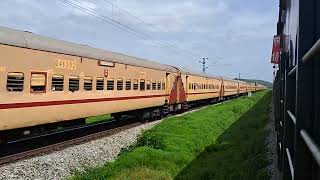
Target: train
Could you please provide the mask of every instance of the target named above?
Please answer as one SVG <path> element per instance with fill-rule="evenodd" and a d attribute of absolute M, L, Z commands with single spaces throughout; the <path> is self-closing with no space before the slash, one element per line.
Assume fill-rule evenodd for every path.
<path fill-rule="evenodd" d="M 278 21 L 276 25 L 277 33 L 274 39 L 273 48 L 273 52 L 276 56 L 273 87 L 273 108 L 277 141 L 276 140 L 277 158 L 277 165 L 280 179 L 311 180 L 320 180 L 320 121 L 319 117 L 320 101 L 320 83 L 319 79 L 320 73 L 320 63 L 319 59 L 320 55 L 320 0 L 278 0 Z"/>
<path fill-rule="evenodd" d="M 0 67 L 0 140 L 5 143 L 11 138 L 20 135 L 26 136 L 52 129 L 62 124 L 82 124 L 86 117 L 96 116 L 104 114 L 110 114 L 116 118 L 120 118 L 124 115 L 133 115 L 142 120 L 164 116 L 170 113 L 188 109 L 192 103 L 217 101 L 265 89 L 265 86 L 255 83 L 250 83 L 192 72 L 173 66 L 163 64 L 148 60 L 136 58 L 122 54 L 94 48 L 86 45 L 82 45 L 46 37 L 29 32 L 4 27 L 0 27 L 0 52 L 1 56 Z"/>

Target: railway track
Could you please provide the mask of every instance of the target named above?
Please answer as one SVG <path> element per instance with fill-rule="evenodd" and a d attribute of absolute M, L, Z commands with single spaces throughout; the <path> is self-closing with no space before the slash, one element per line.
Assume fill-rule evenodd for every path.
<path fill-rule="evenodd" d="M 9 142 L 1 147 L 0 152 L 0 166 L 7 164 L 12 163 L 19 160 L 25 159 L 41 154 L 49 153 L 56 150 L 65 148 L 107 136 L 109 136 L 118 132 L 138 126 L 144 123 L 138 122 L 131 117 L 118 120 L 113 120 L 96 124 L 88 125 L 65 130 L 47 134 L 18 140 Z"/>

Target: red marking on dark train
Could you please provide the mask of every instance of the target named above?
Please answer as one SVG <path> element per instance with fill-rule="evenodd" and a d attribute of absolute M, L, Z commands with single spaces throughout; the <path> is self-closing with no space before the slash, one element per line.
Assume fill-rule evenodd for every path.
<path fill-rule="evenodd" d="M 53 106 L 58 105 L 77 104 L 91 103 L 98 102 L 117 101 L 125 100 L 138 99 L 142 99 L 151 98 L 168 96 L 168 94 L 164 94 L 160 95 L 156 95 L 140 96 L 118 97 L 110 98 L 88 99 L 84 99 L 70 100 L 52 101 L 34 102 L 15 103 L 1 104 L 0 105 L 0 109 L 12 109 L 23 108 L 34 107 Z"/>

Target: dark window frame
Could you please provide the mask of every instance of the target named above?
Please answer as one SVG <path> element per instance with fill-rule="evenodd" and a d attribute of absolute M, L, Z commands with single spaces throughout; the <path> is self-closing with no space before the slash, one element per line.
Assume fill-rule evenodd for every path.
<path fill-rule="evenodd" d="M 146 89 L 146 83 L 145 79 L 140 79 L 139 84 L 140 91 L 145 91 Z"/>
<path fill-rule="evenodd" d="M 86 91 L 93 91 L 93 77 L 91 76 L 86 76 L 84 77 L 83 86 L 83 90 Z M 86 82 L 86 80 L 91 80 L 91 83 Z"/>
<path fill-rule="evenodd" d="M 68 81 L 68 91 L 73 92 L 79 91 L 80 89 L 80 77 L 79 76 L 71 75 L 73 76 L 69 76 Z M 77 82 L 78 86 L 76 87 L 79 87 L 75 90 L 74 91 L 70 90 L 71 85 L 70 87 L 70 80 L 72 79 L 77 79 Z"/>
<path fill-rule="evenodd" d="M 11 93 L 14 92 L 22 92 L 24 91 L 25 75 L 23 72 L 8 72 L 7 75 L 6 87 L 6 91 Z M 22 74 L 22 79 L 14 79 L 14 80 L 10 77 L 16 77 L 18 76 L 9 75 L 11 74 L 15 74 L 13 73 L 18 74 Z M 9 90 L 9 87 L 10 89 L 12 85 L 13 87 L 13 85 L 15 86 L 22 87 L 18 89 L 20 90 L 12 90 L 14 89 Z M 17 82 L 23 82 L 21 83 L 17 83 L 13 84 L 12 82 L 10 84 L 9 81 Z M 7 85 L 11 85 L 10 87 Z"/>
<path fill-rule="evenodd" d="M 157 81 L 157 90 L 161 90 L 161 82 L 159 81 Z"/>
<path fill-rule="evenodd" d="M 58 74 L 53 74 L 51 80 L 51 91 L 56 92 L 63 92 L 64 90 L 64 84 L 65 80 L 64 75 Z M 60 87 L 59 86 L 59 84 L 61 88 L 62 87 L 62 89 L 58 89 L 57 91 L 56 86 Z M 60 80 L 62 79 L 62 86 L 61 85 L 61 83 L 57 80 L 61 79 Z"/>
<path fill-rule="evenodd" d="M 126 82 L 125 87 L 126 85 L 125 90 L 132 90 L 132 84 L 131 79 L 127 79 Z"/>
<path fill-rule="evenodd" d="M 134 79 L 133 82 L 133 90 L 139 90 L 139 80 L 138 79 Z"/>
<path fill-rule="evenodd" d="M 47 72 L 31 72 L 30 79 L 30 93 L 34 94 L 41 93 L 46 93 L 47 91 Z M 40 91 L 34 91 L 32 88 L 32 75 L 33 75 L 35 74 L 39 74 L 39 75 L 41 74 L 45 76 L 45 81 L 44 90 Z"/>
<path fill-rule="evenodd" d="M 117 81 L 117 90 L 120 91 L 124 90 L 123 85 L 124 87 L 123 80 L 122 78 L 118 78 Z"/>
<path fill-rule="evenodd" d="M 146 84 L 146 90 L 151 90 L 151 81 L 149 79 Z"/>
<path fill-rule="evenodd" d="M 104 84 L 104 78 L 102 77 L 97 77 L 96 80 L 96 91 L 103 91 L 105 87 L 104 86 L 105 82 Z"/>
<path fill-rule="evenodd" d="M 152 90 L 157 90 L 157 85 L 156 81 L 152 81 Z"/>
<path fill-rule="evenodd" d="M 115 84 L 114 78 L 110 78 L 108 79 L 107 80 L 107 89 L 108 91 L 112 91 L 115 89 L 114 85 L 115 87 L 114 83 Z M 112 81 L 112 85 L 111 87 L 111 83 Z"/>

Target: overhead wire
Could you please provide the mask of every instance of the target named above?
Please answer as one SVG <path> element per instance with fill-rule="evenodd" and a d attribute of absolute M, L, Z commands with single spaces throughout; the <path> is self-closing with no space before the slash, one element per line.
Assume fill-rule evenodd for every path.
<path fill-rule="evenodd" d="M 160 31 L 164 31 L 163 30 L 159 28 L 152 24 L 146 22 L 146 21 L 130 12 L 126 10 L 121 8 L 113 3 L 107 0 L 101 0 L 107 4 L 111 5 L 111 6 L 116 8 L 128 15 L 133 17 L 142 23 L 149 26 L 150 27 L 154 30 Z M 185 49 L 179 47 L 175 45 L 167 43 L 162 41 L 162 43 L 164 43 L 173 48 L 177 49 L 181 51 L 183 51 L 188 54 L 195 57 L 201 57 L 200 55 L 196 55 L 196 54 L 189 51 Z"/>
<path fill-rule="evenodd" d="M 94 17 L 98 17 L 99 18 L 103 21 L 120 29 L 127 32 L 128 33 L 132 35 L 134 35 L 139 38 L 141 38 L 147 40 L 148 40 L 148 39 L 138 34 L 134 33 L 133 33 L 127 29 L 124 28 L 118 25 L 111 22 L 106 19 L 101 15 L 97 13 L 92 11 L 89 9 L 87 9 L 78 5 L 67 0 L 60 0 L 60 1 L 73 7 Z M 161 47 L 160 45 L 155 43 L 156 42 L 151 42 L 152 44 L 156 46 Z M 159 54 L 159 55 L 163 57 L 163 55 Z M 167 58 L 169 57 L 164 57 Z"/>
<path fill-rule="evenodd" d="M 101 19 L 107 23 L 116 27 L 127 32 L 128 33 L 132 34 L 132 33 L 139 38 L 149 41 L 154 45 L 156 46 L 163 47 L 163 46 L 169 48 L 177 53 L 181 53 L 181 51 L 179 52 L 178 50 L 174 49 L 167 44 L 165 44 L 156 40 L 154 40 L 152 36 L 144 33 L 142 33 L 137 30 L 133 28 L 109 17 L 100 12 L 93 9 L 89 7 L 82 2 L 77 0 L 69 1 L 71 0 L 60 0 L 60 1 L 86 13 L 91 15 L 95 17 L 97 17 Z M 194 55 L 190 54 L 188 55 L 192 55 L 193 56 Z"/>

